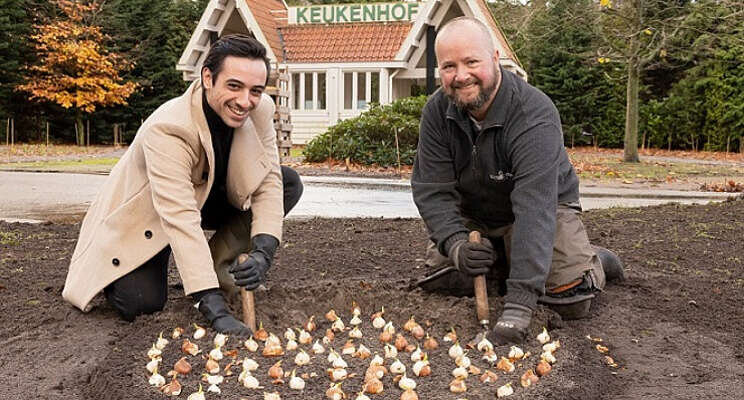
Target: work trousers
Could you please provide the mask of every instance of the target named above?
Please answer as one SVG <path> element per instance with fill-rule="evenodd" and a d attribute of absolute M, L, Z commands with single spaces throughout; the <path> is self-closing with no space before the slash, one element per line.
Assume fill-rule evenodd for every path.
<path fill-rule="evenodd" d="M 567 205 L 558 205 L 556 219 L 556 230 L 553 253 L 550 271 L 545 286 L 546 293 L 556 292 L 575 283 L 587 274 L 591 275 L 594 287 L 598 289 L 603 289 L 605 285 L 605 275 L 598 257 L 590 244 L 585 228 L 580 218 L 580 211 Z M 482 226 L 470 220 L 466 220 L 466 227 L 470 230 L 478 230 L 486 237 L 494 241 L 503 239 L 506 259 L 506 263 L 497 263 L 489 274 L 491 277 L 504 280 L 509 277 L 512 224 L 496 228 Z M 441 254 L 434 243 L 430 242 L 426 251 L 426 264 L 428 268 L 436 269 L 452 264 L 450 260 Z"/>
<path fill-rule="evenodd" d="M 137 315 L 148 314 L 162 310 L 167 302 L 167 288 L 168 264 L 172 248 L 168 246 L 162 250 L 139 267 L 104 288 L 104 293 L 108 302 L 120 315 L 124 320 L 133 321 Z M 210 230 L 218 229 L 222 225 L 240 213 L 252 213 L 250 209 L 246 211 L 240 211 L 225 201 L 224 204 L 208 204 L 209 209 L 202 210 L 202 228 Z M 281 166 L 283 182 L 284 212 L 285 216 L 298 203 L 303 191 L 303 185 L 297 172 L 288 167 Z"/>

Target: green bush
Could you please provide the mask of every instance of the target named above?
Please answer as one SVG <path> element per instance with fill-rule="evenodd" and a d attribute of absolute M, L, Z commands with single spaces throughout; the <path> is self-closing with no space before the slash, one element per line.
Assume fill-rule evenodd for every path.
<path fill-rule="evenodd" d="M 367 165 L 374 164 L 382 166 L 392 166 L 397 164 L 395 137 L 396 129 L 398 135 L 401 163 L 410 166 L 414 160 L 418 139 L 421 111 L 428 97 L 422 96 L 402 98 L 386 105 L 372 104 L 369 110 L 365 111 L 358 116 L 341 121 L 310 141 L 304 151 L 305 159 L 310 162 L 321 162 L 327 160 L 329 156 L 333 159 L 341 160 L 348 159 L 353 162 Z"/>

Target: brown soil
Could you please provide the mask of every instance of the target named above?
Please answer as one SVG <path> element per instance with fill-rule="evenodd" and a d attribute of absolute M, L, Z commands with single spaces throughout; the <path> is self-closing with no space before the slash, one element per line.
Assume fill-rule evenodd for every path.
<path fill-rule="evenodd" d="M 744 200 L 701 206 L 668 205 L 639 209 L 615 209 L 587 212 L 584 217 L 592 242 L 616 250 L 626 264 L 627 281 L 609 286 L 593 305 L 593 318 L 579 321 L 562 321 L 554 312 L 540 307 L 531 327 L 531 340 L 523 347 L 534 354 L 540 352 L 534 336 L 545 325 L 562 344 L 554 370 L 534 387 L 520 388 L 518 373 L 501 375 L 496 385 L 481 384 L 473 377 L 468 378 L 469 393 L 457 396 L 447 390 L 454 364 L 447 356 L 443 336 L 452 325 L 466 341 L 478 331 L 473 299 L 441 296 L 408 289 L 411 280 L 420 276 L 425 239 L 425 228 L 420 220 L 392 220 L 370 219 L 290 221 L 286 225 L 285 241 L 268 279 L 269 291 L 256 293 L 257 317 L 269 331 L 281 336 L 286 328 L 299 326 L 311 315 L 317 315 L 321 332 L 331 324 L 321 316 L 332 307 L 348 322 L 352 299 L 360 304 L 364 318 L 362 343 L 379 351 L 380 345 L 367 316 L 385 306 L 385 316 L 399 328 L 413 314 L 440 343 L 440 349 L 430 353 L 433 376 L 416 379 L 420 399 L 493 398 L 497 387 L 509 381 L 516 387 L 512 398 L 561 399 L 743 399 L 744 327 L 742 263 L 744 224 Z M 183 294 L 175 268 L 171 269 L 169 301 L 163 312 L 138 318 L 133 324 L 120 321 L 113 310 L 98 297 L 94 310 L 85 315 L 63 302 L 60 295 L 79 225 L 33 225 L 0 223 L 0 302 L 1 399 L 33 398 L 56 399 L 159 399 L 165 397 L 147 384 L 146 353 L 160 331 L 168 333 L 176 326 L 190 328 L 190 323 L 206 323 Z M 322 398 L 327 385 L 325 353 L 297 371 L 319 373 L 301 394 L 270 383 L 266 371 L 274 361 L 254 354 L 261 367 L 255 374 L 268 391 L 279 391 L 283 399 Z M 236 385 L 237 368 L 222 386 L 223 395 L 207 394 L 207 398 L 236 399 L 260 399 L 262 394 Z M 601 338 L 619 367 L 609 367 L 588 336 Z M 385 392 L 372 399 L 398 399 L 401 392 L 388 376 L 384 379 Z M 164 366 L 170 366 L 180 356 L 177 341 L 171 341 L 164 351 Z M 197 388 L 197 372 L 183 377 L 183 399 Z M 353 400 L 361 384 L 361 375 L 349 379 L 342 385 Z M 364 362 L 346 356 L 350 371 L 362 375 Z M 491 296 L 492 320 L 499 314 L 502 304 L 498 297 Z M 535 355 L 516 367 L 520 373 L 537 362 Z M 208 352 L 213 331 L 196 343 Z M 471 360 L 480 367 L 487 367 L 475 350 L 470 350 Z M 203 371 L 203 358 L 190 357 L 196 371 Z M 292 370 L 294 351 L 283 362 L 286 371 Z M 339 349 L 345 335 L 339 334 L 332 347 Z M 238 341 L 231 337 L 227 349 L 238 347 Z M 399 357 L 410 369 L 412 362 L 406 355 Z M 508 348 L 497 348 L 497 354 L 506 355 Z M 250 353 L 240 348 L 240 359 Z"/>

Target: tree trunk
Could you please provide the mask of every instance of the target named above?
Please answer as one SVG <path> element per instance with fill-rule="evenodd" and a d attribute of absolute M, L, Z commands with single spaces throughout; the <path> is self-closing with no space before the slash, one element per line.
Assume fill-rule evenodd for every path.
<path fill-rule="evenodd" d="M 82 112 L 78 109 L 76 112 L 75 117 L 76 133 L 77 137 L 76 138 L 76 142 L 78 146 L 85 146 L 85 133 L 83 121 L 82 116 Z"/>
<path fill-rule="evenodd" d="M 623 161 L 628 162 L 639 162 L 638 149 L 638 132 L 639 128 L 638 124 L 639 112 L 638 108 L 639 66 L 637 56 L 633 56 L 628 61 L 628 76 L 626 100 L 626 116 L 624 146 L 624 154 Z M 631 45 L 633 54 L 636 53 L 638 46 L 637 38 L 633 37 Z"/>

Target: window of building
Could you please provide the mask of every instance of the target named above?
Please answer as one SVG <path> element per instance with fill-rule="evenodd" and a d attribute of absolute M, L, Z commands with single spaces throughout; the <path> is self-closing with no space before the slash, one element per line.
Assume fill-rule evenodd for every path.
<path fill-rule="evenodd" d="M 380 94 L 380 73 L 376 71 L 345 72 L 344 75 L 344 109 L 349 110 L 360 110 L 368 108 L 370 102 L 379 102 Z"/>
<path fill-rule="evenodd" d="M 292 74 L 292 105 L 294 110 L 326 110 L 326 74 L 315 72 L 299 72 Z"/>

